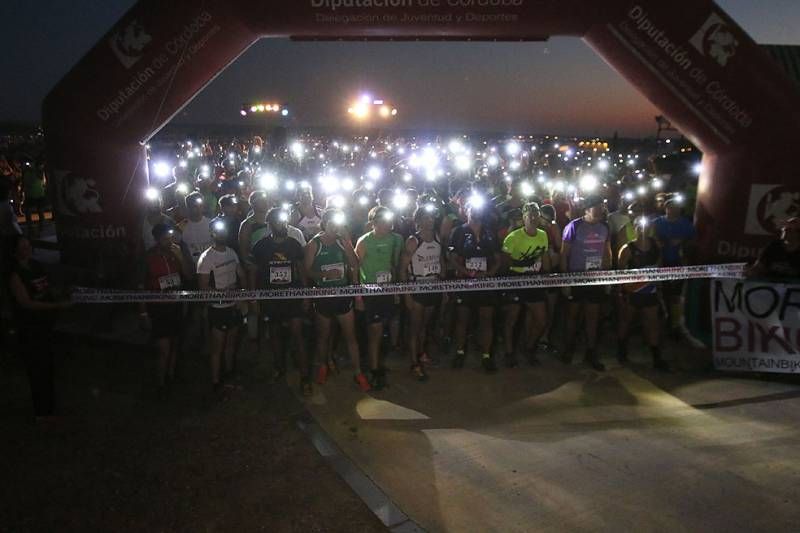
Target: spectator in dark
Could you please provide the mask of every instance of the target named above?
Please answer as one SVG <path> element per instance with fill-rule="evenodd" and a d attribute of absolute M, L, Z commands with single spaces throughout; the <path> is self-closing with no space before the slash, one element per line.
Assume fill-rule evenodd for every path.
<path fill-rule="evenodd" d="M 772 242 L 762 251 L 754 265 L 746 269 L 746 276 L 753 278 L 764 277 L 784 282 L 800 280 L 800 218 L 794 217 L 784 222 L 780 229 L 780 237 Z"/>
<path fill-rule="evenodd" d="M 12 296 L 20 349 L 27 370 L 33 401 L 35 417 L 40 418 L 54 416 L 54 356 L 52 347 L 53 333 L 58 311 L 71 305 L 69 301 L 58 301 L 55 297 L 43 266 L 32 258 L 32 248 L 29 240 L 21 235 L 16 235 L 9 239 L 9 252 L 12 259 L 8 286 Z"/>
<path fill-rule="evenodd" d="M 0 179 L 0 238 L 5 239 L 12 236 L 21 234 L 22 231 L 18 223 L 16 215 L 10 201 L 10 181 L 6 179 Z"/>

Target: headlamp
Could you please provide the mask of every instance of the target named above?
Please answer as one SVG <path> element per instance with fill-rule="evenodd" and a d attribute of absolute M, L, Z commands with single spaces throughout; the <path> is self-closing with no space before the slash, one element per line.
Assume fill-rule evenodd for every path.
<path fill-rule="evenodd" d="M 409 200 L 408 196 L 403 193 L 395 193 L 392 201 L 393 205 L 396 209 L 404 209 L 408 206 Z"/>
<path fill-rule="evenodd" d="M 167 178 L 170 174 L 170 168 L 169 164 L 163 161 L 158 162 L 154 163 L 153 168 L 154 173 L 156 177 L 161 178 Z"/>
<path fill-rule="evenodd" d="M 279 187 L 279 182 L 277 176 L 269 172 L 265 172 L 260 176 L 259 181 L 260 188 L 268 191 L 271 190 L 275 190 Z"/>
<path fill-rule="evenodd" d="M 345 224 L 346 222 L 346 218 L 343 212 L 337 212 L 332 216 L 331 221 L 332 221 L 334 225 L 341 226 Z"/>
<path fill-rule="evenodd" d="M 529 182 L 525 181 L 521 183 L 520 188 L 521 194 L 526 197 L 529 197 L 534 195 L 535 193 L 535 189 Z"/>
<path fill-rule="evenodd" d="M 468 199 L 468 205 L 473 209 L 480 210 L 485 207 L 486 201 L 485 197 L 477 193 L 473 193 Z"/>
<path fill-rule="evenodd" d="M 147 201 L 153 202 L 157 201 L 159 198 L 159 194 L 158 190 L 152 187 L 150 187 L 146 189 L 145 193 L 145 197 Z"/>

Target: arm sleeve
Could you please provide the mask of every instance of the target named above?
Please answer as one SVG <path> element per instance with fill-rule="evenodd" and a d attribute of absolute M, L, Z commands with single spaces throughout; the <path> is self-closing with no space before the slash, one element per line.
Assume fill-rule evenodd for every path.
<path fill-rule="evenodd" d="M 564 229 L 562 239 L 565 242 L 573 242 L 575 238 L 575 225 L 572 221 Z"/>
<path fill-rule="evenodd" d="M 212 268 L 211 262 L 208 258 L 208 253 L 203 253 L 200 257 L 198 261 L 197 269 L 197 273 L 207 275 L 211 274 Z"/>

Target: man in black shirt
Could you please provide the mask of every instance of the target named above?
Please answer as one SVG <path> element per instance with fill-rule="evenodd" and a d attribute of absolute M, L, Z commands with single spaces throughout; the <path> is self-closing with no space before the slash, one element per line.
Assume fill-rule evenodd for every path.
<path fill-rule="evenodd" d="M 280 208 L 272 208 L 266 216 L 272 233 L 256 243 L 252 251 L 255 267 L 251 272 L 251 284 L 253 288 L 281 289 L 301 287 L 306 285 L 303 266 L 304 254 L 302 247 L 296 240 L 288 237 L 288 213 Z M 290 299 L 288 300 L 268 300 L 262 307 L 263 318 L 268 324 L 273 357 L 273 367 L 278 377 L 285 375 L 285 355 L 282 349 L 282 336 L 281 327 L 284 323 L 289 326 L 291 340 L 298 355 L 298 367 L 301 371 L 301 388 L 304 395 L 308 396 L 312 394 L 311 377 L 311 367 L 302 333 L 303 318 L 308 309 L 308 300 Z"/>
<path fill-rule="evenodd" d="M 755 264 L 746 270 L 747 277 L 760 277 L 771 278 L 785 282 L 800 279 L 800 218 L 795 217 L 786 221 L 781 227 L 780 238 L 770 243 L 761 253 Z"/>

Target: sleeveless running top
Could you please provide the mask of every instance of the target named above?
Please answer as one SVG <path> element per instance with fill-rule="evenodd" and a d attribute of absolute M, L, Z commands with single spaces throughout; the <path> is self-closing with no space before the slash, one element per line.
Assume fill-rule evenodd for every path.
<path fill-rule="evenodd" d="M 319 210 L 314 205 L 314 216 L 309 217 L 304 216 L 298 207 L 298 213 L 300 214 L 300 218 L 296 226 L 301 230 L 306 240 L 310 240 L 321 231 L 321 218 L 319 214 Z"/>
<path fill-rule="evenodd" d="M 262 239 L 266 237 L 269 232 L 269 228 L 268 224 L 264 223 L 254 223 L 252 231 L 250 238 L 250 249 L 252 250 L 256 243 Z"/>
<path fill-rule="evenodd" d="M 373 231 L 359 238 L 359 244 L 363 241 L 366 247 L 366 255 L 360 266 L 360 279 L 362 283 L 389 283 L 393 281 L 394 272 L 403 244 L 402 237 L 394 232 L 382 237 L 377 237 Z"/>
<path fill-rule="evenodd" d="M 418 232 L 413 236 L 418 244 L 418 246 L 412 257 L 409 267 L 409 273 L 411 280 L 428 277 L 439 277 L 441 273 L 441 265 L 442 247 L 436 235 L 434 233 L 434 241 L 426 242 Z"/>
<path fill-rule="evenodd" d="M 317 250 L 312 267 L 313 271 L 318 272 L 326 273 L 340 272 L 342 276 L 334 275 L 334 279 L 321 279 L 317 282 L 319 287 L 330 287 L 343 286 L 348 284 L 348 279 L 347 272 L 348 268 L 346 256 L 342 242 L 338 238 L 333 244 L 325 245 L 319 237 L 315 237 L 310 241 L 316 243 Z"/>

